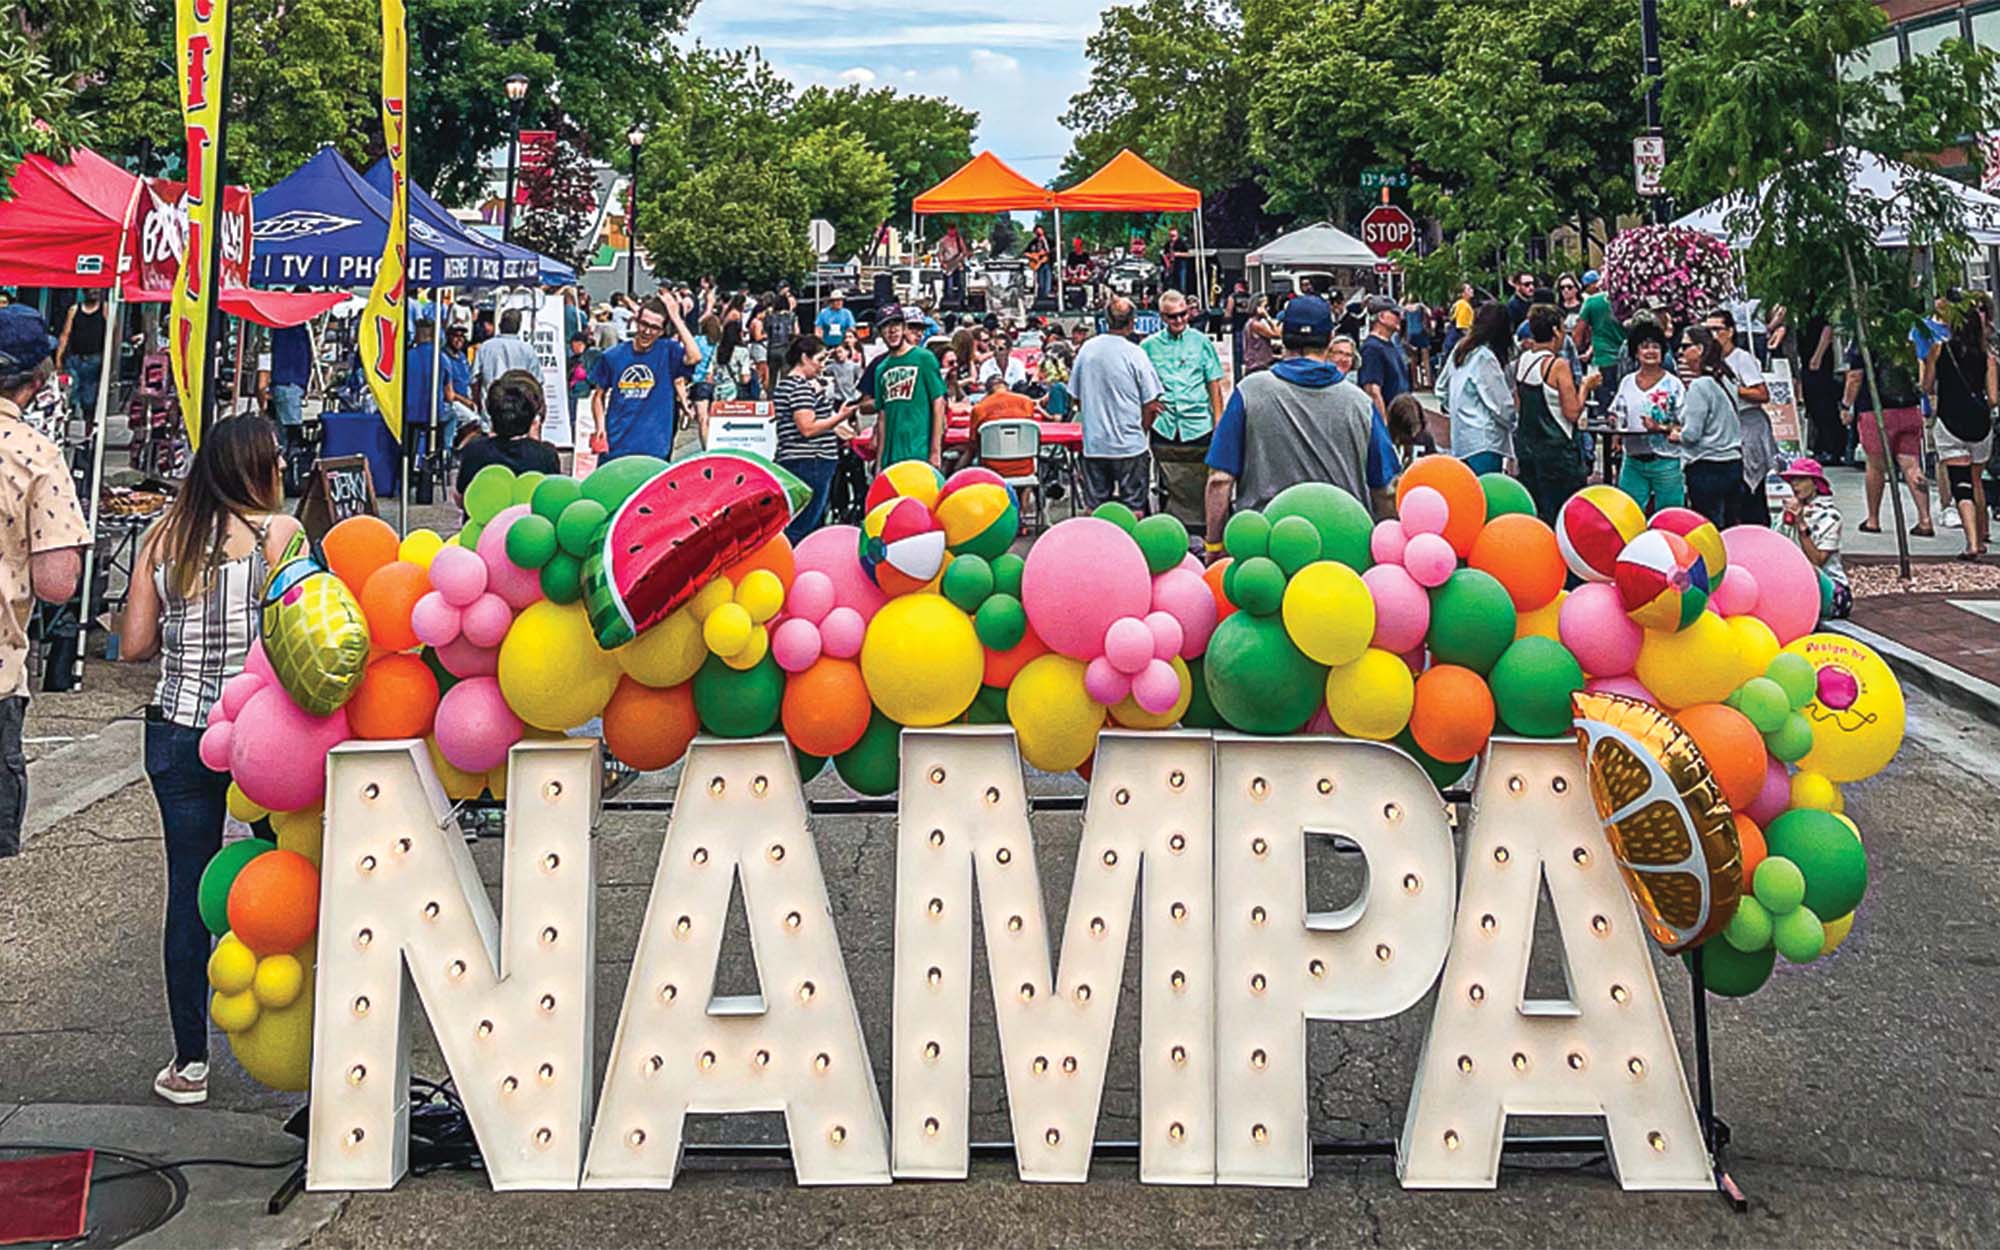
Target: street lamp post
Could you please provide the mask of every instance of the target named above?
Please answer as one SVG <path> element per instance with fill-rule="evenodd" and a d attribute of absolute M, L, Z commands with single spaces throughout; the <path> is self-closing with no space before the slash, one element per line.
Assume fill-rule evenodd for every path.
<path fill-rule="evenodd" d="M 1657 0 L 1640 0 L 1640 16 L 1642 51 L 1642 74 L 1645 89 L 1644 103 L 1646 135 L 1657 140 L 1662 134 L 1660 103 L 1660 87 L 1663 70 L 1660 49 L 1660 33 Z M 1656 225 L 1663 218 L 1661 196 L 1649 196 L 1650 216 Z"/>
<path fill-rule="evenodd" d="M 515 192 L 519 145 L 520 119 L 529 82 L 527 76 L 517 72 L 504 79 L 504 89 L 510 104 L 508 151 L 503 208 L 502 238 L 510 242 L 515 203 Z"/>
<path fill-rule="evenodd" d="M 643 122 L 634 122 L 628 130 L 627 135 L 631 159 L 630 184 L 628 190 L 630 210 L 626 227 L 628 242 L 628 254 L 627 295 L 634 296 L 636 292 L 636 230 L 638 209 L 640 154 L 646 134 Z"/>

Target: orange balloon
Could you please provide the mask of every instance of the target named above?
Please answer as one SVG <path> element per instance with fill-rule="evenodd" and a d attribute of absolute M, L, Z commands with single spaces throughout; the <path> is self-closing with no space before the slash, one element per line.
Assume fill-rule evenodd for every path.
<path fill-rule="evenodd" d="M 648 687 L 628 676 L 622 678 L 602 714 L 604 742 L 613 755 L 630 767 L 644 771 L 663 769 L 682 757 L 700 728 L 690 683 L 662 688 Z"/>
<path fill-rule="evenodd" d="M 1769 764 L 1764 739 L 1749 719 L 1734 709 L 1718 703 L 1696 704 L 1673 713 L 1673 717 L 1700 749 L 1732 809 L 1747 809 L 1759 797 Z"/>
<path fill-rule="evenodd" d="M 363 680 L 345 706 L 351 730 L 360 738 L 378 740 L 421 737 L 430 730 L 440 697 L 436 675 L 418 655 L 390 654 L 371 662 L 364 671 Z"/>
<path fill-rule="evenodd" d="M 423 567 L 410 562 L 395 560 L 375 570 L 368 578 L 359 595 L 359 602 L 368 624 L 372 646 L 394 652 L 406 651 L 418 646 L 419 641 L 412 629 L 411 619 L 415 605 L 430 589 L 429 574 Z"/>
<path fill-rule="evenodd" d="M 1534 515 L 1505 513 L 1484 525 L 1473 543 L 1468 565 L 1491 575 L 1506 588 L 1518 612 L 1529 612 L 1546 606 L 1563 589 L 1566 567 L 1553 529 Z"/>
<path fill-rule="evenodd" d="M 1417 678 L 1409 728 L 1419 748 L 1441 762 L 1456 763 L 1471 760 L 1486 744 L 1495 723 L 1495 705 L 1485 681 L 1471 669 L 1455 665 L 1435 665 Z"/>
<path fill-rule="evenodd" d="M 857 661 L 822 656 L 804 671 L 788 675 L 781 707 L 781 724 L 795 748 L 815 756 L 832 756 L 848 750 L 860 741 L 869 724 L 873 705 Z"/>
<path fill-rule="evenodd" d="M 1218 559 L 1204 570 L 1203 577 L 1217 603 L 1218 613 L 1217 624 L 1238 610 L 1235 604 L 1228 599 L 1223 588 L 1224 573 L 1232 562 L 1232 558 L 1224 556 Z"/>
<path fill-rule="evenodd" d="M 743 560 L 725 570 L 724 575 L 729 577 L 734 584 L 739 584 L 744 576 L 757 569 L 768 569 L 775 573 L 788 592 L 797 574 L 793 546 L 782 531 L 773 536 L 766 544 Z"/>
<path fill-rule="evenodd" d="M 328 530 L 321 544 L 328 568 L 358 597 L 369 579 L 378 569 L 398 559 L 400 541 L 393 528 L 378 516 L 355 516 L 342 521 Z"/>
<path fill-rule="evenodd" d="M 296 852 L 282 848 L 256 856 L 240 870 L 229 890 L 226 909 L 230 927 L 236 937 L 260 957 L 290 952 L 304 944 L 316 930 L 318 914 L 319 876 L 311 861 Z"/>
<path fill-rule="evenodd" d="M 1477 475 L 1462 461 L 1445 453 L 1419 457 L 1403 474 L 1398 484 L 1396 499 L 1399 509 L 1406 493 L 1418 486 L 1430 486 L 1444 497 L 1448 506 L 1448 519 L 1443 536 L 1461 558 L 1469 556 L 1486 520 L 1486 499 Z"/>
<path fill-rule="evenodd" d="M 1006 651 L 985 650 L 984 672 L 981 684 L 990 687 L 1007 688 L 1025 664 L 1050 650 L 1030 626 L 1025 631 L 1021 641 Z"/>
<path fill-rule="evenodd" d="M 1733 812 L 1733 818 L 1741 850 L 1741 869 L 1744 881 L 1749 882 L 1758 866 L 1767 855 L 1767 844 L 1762 831 L 1750 818 L 1740 812 Z"/>

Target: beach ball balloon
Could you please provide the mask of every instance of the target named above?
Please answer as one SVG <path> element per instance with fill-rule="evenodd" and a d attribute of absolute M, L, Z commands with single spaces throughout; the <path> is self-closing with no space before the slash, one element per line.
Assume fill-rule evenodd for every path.
<path fill-rule="evenodd" d="M 1645 516 L 1638 504 L 1618 488 L 1606 485 L 1585 486 L 1562 505 L 1555 528 L 1559 547 L 1568 569 L 1581 579 L 1594 582 L 1613 582 L 1618 556 L 1645 528 Z"/>
<path fill-rule="evenodd" d="M 1641 627 L 1670 632 L 1687 627 L 1706 609 L 1711 582 L 1704 560 L 1687 540 L 1665 530 L 1647 530 L 1627 544 L 1615 563 L 1614 582 L 1624 609 Z"/>
<path fill-rule="evenodd" d="M 926 586 L 941 573 L 946 555 L 946 534 L 929 507 L 915 498 L 900 497 L 887 500 L 868 511 L 861 528 L 859 556 L 863 569 L 889 595 L 902 595 Z"/>
<path fill-rule="evenodd" d="M 937 506 L 946 483 L 940 471 L 922 459 L 897 462 L 882 470 L 872 482 L 864 502 L 864 512 L 872 512 L 883 503 L 896 498 L 916 499 L 928 512 Z"/>
<path fill-rule="evenodd" d="M 1718 586 L 1728 562 L 1727 552 L 1718 527 L 1704 515 L 1685 507 L 1670 507 L 1659 510 L 1647 522 L 1648 529 L 1676 534 L 1687 542 L 1699 555 L 1706 570 L 1711 591 Z"/>
<path fill-rule="evenodd" d="M 960 470 L 947 479 L 938 496 L 934 512 L 944 531 L 948 550 L 955 554 L 971 554 L 993 559 L 1005 553 L 1019 533 L 1020 515 L 1015 495 L 995 471 L 977 465 Z"/>

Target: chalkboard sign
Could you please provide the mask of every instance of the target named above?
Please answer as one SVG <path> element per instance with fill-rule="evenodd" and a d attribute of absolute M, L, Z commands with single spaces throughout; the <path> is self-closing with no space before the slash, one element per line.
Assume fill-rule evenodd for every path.
<path fill-rule="evenodd" d="M 317 544 L 334 525 L 352 516 L 379 515 L 369 462 L 365 456 L 359 454 L 319 459 L 309 479 L 296 512 L 310 540 Z"/>

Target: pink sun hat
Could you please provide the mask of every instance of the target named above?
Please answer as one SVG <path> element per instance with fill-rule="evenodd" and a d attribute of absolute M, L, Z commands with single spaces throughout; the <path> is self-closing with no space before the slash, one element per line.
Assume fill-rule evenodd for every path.
<path fill-rule="evenodd" d="M 1813 482 L 1819 494 L 1829 496 L 1833 494 L 1832 488 L 1824 474 L 1822 466 L 1814 457 L 1801 457 L 1791 462 L 1788 467 L 1780 470 L 1780 477 L 1788 481 L 1797 478 L 1804 478 Z"/>

